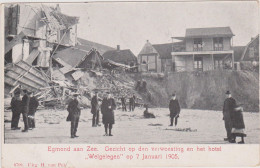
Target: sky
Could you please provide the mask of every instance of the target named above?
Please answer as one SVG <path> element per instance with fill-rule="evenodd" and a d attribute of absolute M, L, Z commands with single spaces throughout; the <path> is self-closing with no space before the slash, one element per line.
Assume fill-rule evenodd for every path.
<path fill-rule="evenodd" d="M 131 49 L 136 56 L 139 53 L 148 39 L 153 44 L 168 43 L 172 42 L 171 37 L 174 36 L 184 36 L 186 28 L 209 27 L 224 27 L 229 26 L 235 35 L 233 41 L 234 46 L 246 45 L 252 37 L 256 36 L 258 32 L 258 20 L 259 16 L 257 3 L 252 1 L 250 2 L 244 2 L 241 1 L 237 2 L 119 2 L 103 2 L 81 3 L 66 3 L 60 4 L 61 12 L 71 16 L 76 16 L 80 17 L 78 28 L 78 36 L 85 39 L 96 42 L 116 48 L 116 45 L 120 45 L 121 49 Z"/>

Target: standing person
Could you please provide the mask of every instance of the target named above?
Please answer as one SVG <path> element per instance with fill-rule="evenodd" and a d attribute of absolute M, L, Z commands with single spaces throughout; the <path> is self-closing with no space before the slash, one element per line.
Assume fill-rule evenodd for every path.
<path fill-rule="evenodd" d="M 74 98 L 75 99 L 71 100 L 68 106 L 68 110 L 70 114 L 69 113 L 70 118 L 69 116 L 71 123 L 71 138 L 80 137 L 76 135 L 79 120 L 81 111 L 79 104 L 78 98 L 79 94 L 75 93 L 73 96 Z"/>
<path fill-rule="evenodd" d="M 35 128 L 35 114 L 37 109 L 39 105 L 39 103 L 36 97 L 35 97 L 33 92 L 29 93 L 30 97 L 29 110 L 28 117 L 28 121 L 29 129 L 31 129 Z"/>
<path fill-rule="evenodd" d="M 92 123 L 92 127 L 95 127 L 100 126 L 99 123 L 99 110 L 98 97 L 98 93 L 99 92 L 95 91 L 94 95 L 91 100 L 91 113 L 93 114 Z"/>
<path fill-rule="evenodd" d="M 173 126 L 173 121 L 175 118 L 175 126 L 177 125 L 177 121 L 180 113 L 180 109 L 181 111 L 180 106 L 178 100 L 179 99 L 177 99 L 175 94 L 172 94 L 172 96 L 169 104 L 170 116 L 170 120 L 171 124 L 168 126 Z"/>
<path fill-rule="evenodd" d="M 244 137 L 246 137 L 245 131 L 243 130 L 245 130 L 245 126 L 242 111 L 243 113 L 243 108 L 240 106 L 236 106 L 234 110 L 234 114 L 232 116 L 232 128 L 231 132 L 233 137 L 235 141 L 236 137 L 241 137 L 241 141 L 237 143 L 242 144 L 246 143 L 244 141 Z"/>
<path fill-rule="evenodd" d="M 20 129 L 22 127 L 18 127 L 21 111 L 22 103 L 20 96 L 20 89 L 16 89 L 14 92 L 14 96 L 11 101 L 12 118 L 11 125 L 11 129 L 14 130 Z"/>
<path fill-rule="evenodd" d="M 133 106 L 133 110 L 135 110 L 136 101 L 136 97 L 134 92 L 133 95 L 133 101 L 134 99 Z"/>
<path fill-rule="evenodd" d="M 102 115 L 103 122 L 105 129 L 105 135 L 103 136 L 113 136 L 112 133 L 112 126 L 115 122 L 114 115 L 114 110 L 116 109 L 116 105 L 114 99 L 112 98 L 110 93 L 108 91 L 107 94 L 103 100 L 101 106 L 101 112 L 103 116 Z M 109 127 L 109 135 L 107 131 L 107 130 Z"/>
<path fill-rule="evenodd" d="M 227 138 L 224 138 L 224 141 L 229 141 L 231 143 L 235 143 L 235 141 L 231 133 L 232 127 L 232 119 L 234 111 L 236 104 L 236 102 L 234 98 L 233 99 L 230 91 L 227 91 L 226 93 L 226 97 L 227 97 L 224 102 L 223 111 L 223 119 L 225 123 L 225 127 L 227 134 Z"/>
<path fill-rule="evenodd" d="M 132 95 L 129 100 L 129 111 L 134 111 L 134 102 L 135 104 L 134 99 L 133 95 Z"/>
<path fill-rule="evenodd" d="M 23 132 L 28 132 L 29 127 L 28 124 L 28 118 L 29 108 L 30 98 L 28 94 L 28 92 L 25 88 L 25 90 L 23 90 L 24 95 L 22 99 L 22 112 L 24 124 L 24 130 L 21 131 Z"/>
<path fill-rule="evenodd" d="M 127 111 L 126 106 L 126 102 L 125 97 L 126 96 L 122 95 L 121 100 L 122 107 L 122 111 Z"/>

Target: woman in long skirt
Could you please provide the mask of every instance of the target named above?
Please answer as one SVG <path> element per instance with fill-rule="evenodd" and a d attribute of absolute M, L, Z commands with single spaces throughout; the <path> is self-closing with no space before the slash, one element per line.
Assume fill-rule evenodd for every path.
<path fill-rule="evenodd" d="M 241 137 L 241 141 L 237 143 L 242 144 L 246 143 L 244 141 L 244 137 L 246 137 L 245 130 L 245 126 L 242 111 L 243 113 L 243 108 L 240 106 L 236 106 L 233 113 L 232 118 L 232 128 L 231 132 L 233 137 L 234 137 L 235 140 L 237 136 L 238 137 Z"/>

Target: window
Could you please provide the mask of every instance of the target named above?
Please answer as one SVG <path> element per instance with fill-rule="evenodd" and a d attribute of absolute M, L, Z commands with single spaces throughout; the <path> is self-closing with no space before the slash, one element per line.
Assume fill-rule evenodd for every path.
<path fill-rule="evenodd" d="M 223 49 L 223 38 L 221 37 L 217 37 L 219 38 L 213 38 L 214 48 L 215 51 L 222 51 Z"/>
<path fill-rule="evenodd" d="M 194 60 L 194 69 L 197 71 L 203 71 L 203 61 L 202 57 L 195 57 Z"/>
<path fill-rule="evenodd" d="M 148 62 L 147 57 L 148 56 L 142 56 L 141 59 L 141 63 L 143 64 L 147 64 L 147 60 Z"/>
<path fill-rule="evenodd" d="M 200 38 L 195 38 L 194 41 L 194 48 L 193 46 L 194 51 L 202 51 L 203 46 L 202 45 L 202 39 Z"/>
<path fill-rule="evenodd" d="M 214 68 L 217 69 L 223 69 L 223 61 L 220 59 L 215 59 L 214 62 Z"/>

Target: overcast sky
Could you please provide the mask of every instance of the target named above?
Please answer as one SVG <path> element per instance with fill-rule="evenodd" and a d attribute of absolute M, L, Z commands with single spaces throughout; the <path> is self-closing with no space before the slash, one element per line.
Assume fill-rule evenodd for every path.
<path fill-rule="evenodd" d="M 208 27 L 215 27 L 230 26 L 235 35 L 234 40 L 234 45 L 245 45 L 250 41 L 251 37 L 256 36 L 258 29 L 258 25 L 257 21 L 258 17 L 258 10 L 256 2 L 177 2 L 152 2 L 148 3 L 142 2 L 126 2 L 122 3 L 108 2 L 104 3 L 98 2 L 100 3 L 81 3 L 67 4 L 69 3 L 60 4 L 61 11 L 66 14 L 80 17 L 80 22 L 78 26 L 78 36 L 88 40 L 114 47 L 118 44 L 121 46 L 121 49 L 131 49 L 137 56 L 147 39 L 153 44 L 166 43 L 171 42 L 171 36 L 185 36 L 185 28 Z"/>

